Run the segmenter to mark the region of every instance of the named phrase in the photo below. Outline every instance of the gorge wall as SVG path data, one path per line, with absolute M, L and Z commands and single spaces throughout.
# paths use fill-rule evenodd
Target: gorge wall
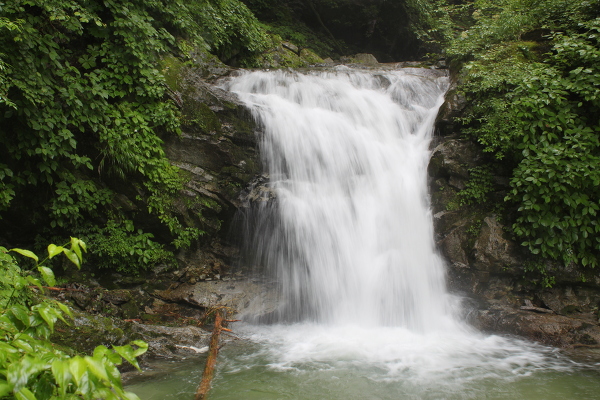
M 470 177 L 470 170 L 483 164 L 487 156 L 475 142 L 462 136 L 456 120 L 465 106 L 465 101 L 458 93 L 456 80 L 448 92 L 437 122 L 437 136 L 432 145 L 432 155 L 429 167 L 431 197 L 437 243 L 448 264 L 448 284 L 452 290 L 466 295 L 471 301 L 469 318 L 475 326 L 485 331 L 515 334 L 547 344 L 563 347 L 597 347 L 600 340 L 598 307 L 600 303 L 600 278 L 591 271 L 584 272 L 575 265 L 565 265 L 535 258 L 511 236 L 509 227 L 505 225 L 510 218 L 509 211 L 503 209 L 504 198 L 509 188 L 509 171 L 493 171 L 493 191 L 490 195 L 492 205 L 465 204 L 458 193 L 466 188 Z M 536 267 L 543 264 L 543 270 Z

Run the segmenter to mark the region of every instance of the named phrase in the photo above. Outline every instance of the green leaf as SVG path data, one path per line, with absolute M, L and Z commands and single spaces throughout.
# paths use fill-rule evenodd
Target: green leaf
M 68 360 L 55 359 L 52 363 L 51 369 L 57 384 L 59 388 L 59 392 L 63 398 L 67 390 L 72 379 L 72 375 L 70 371 L 70 364 Z
M 16 348 L 20 349 L 26 353 L 33 353 L 34 349 L 31 343 L 35 340 L 28 335 L 20 334 L 19 339 L 13 340 L 12 345 Z
M 111 352 L 107 347 L 103 345 L 100 345 L 96 347 L 93 352 L 93 357 L 96 358 L 100 358 L 104 357 L 109 353 Z
M 148 343 L 145 342 L 141 340 L 135 340 L 130 343 L 138 347 L 135 349 L 133 354 L 135 358 L 143 354 L 147 351 L 148 347 Z
M 24 278 L 30 283 L 30 284 L 35 286 L 41 291 L 43 291 L 43 287 L 39 279 L 33 277 L 29 275 Z
M 83 240 L 79 239 L 77 239 L 78 241 L 79 246 L 85 251 L 87 252 L 87 248 L 86 244 Z
M 79 386 L 83 383 L 84 375 L 87 371 L 87 364 L 83 358 L 79 356 L 75 356 L 69 360 L 69 370 L 76 384 Z
M 49 268 L 41 266 L 37 268 L 39 269 L 38 270 L 41 274 L 43 279 L 49 287 L 50 286 L 55 286 L 56 283 L 55 278 L 53 271 Z
M 28 257 L 34 259 L 36 262 L 36 264 L 39 260 L 37 256 L 32 252 L 31 251 L 17 248 L 14 248 L 9 250 L 9 251 L 13 251 L 18 253 L 26 257 Z
M 80 260 L 76 253 L 68 249 L 64 249 L 63 251 L 69 260 L 79 268 L 80 268 Z
M 37 358 L 27 355 L 18 362 L 10 364 L 7 369 L 7 380 L 9 384 L 13 386 L 14 390 L 24 388 L 32 375 L 33 377 L 50 366 L 47 363 Z
M 133 348 L 129 345 L 124 345 L 126 346 L 113 346 L 113 349 L 122 357 L 126 360 L 137 369 L 141 372 L 141 369 L 136 359 L 134 354 L 135 352 Z
M 109 377 L 106 370 L 105 366 L 102 361 L 97 359 L 94 357 L 86 356 L 85 359 L 89 371 L 99 379 L 103 381 L 109 381 Z
M 134 393 L 130 392 L 125 392 L 124 395 L 127 400 L 140 400 L 138 396 Z
M 71 250 L 76 254 L 79 259 L 80 262 L 83 261 L 82 252 L 80 246 L 80 240 L 76 238 L 72 237 L 70 238 L 71 246 Z
M 47 304 L 41 304 L 40 306 L 36 308 L 36 309 L 39 314 L 47 324 L 51 331 L 53 331 L 54 324 L 57 318 L 57 314 L 56 310 L 55 310 Z
M 30 319 L 30 315 L 28 311 L 24 306 L 20 305 L 12 306 L 10 310 L 13 315 L 27 327 L 29 327 L 31 323 Z
M 63 252 L 64 248 L 61 246 L 57 246 L 53 244 L 50 244 L 48 247 L 48 254 L 49 254 L 48 258 L 50 258 L 50 259 L 59 254 Z
M 15 399 L 20 400 L 37 400 L 35 396 L 28 388 L 24 387 L 23 386 L 19 392 L 15 393 Z
M 0 351 L 4 353 L 5 354 L 17 354 L 19 351 L 15 348 L 7 343 L 3 342 L 0 342 Z M 0 382 L 1 384 L 1 380 Z
M 0 380 L 0 398 L 2 398 L 6 396 L 8 396 L 9 393 L 12 392 L 12 387 L 4 380 Z
M 72 313 L 69 307 L 66 305 L 58 301 L 55 304 L 67 315 L 72 318 Z M 66 323 L 66 322 L 62 317 L 61 319 Z

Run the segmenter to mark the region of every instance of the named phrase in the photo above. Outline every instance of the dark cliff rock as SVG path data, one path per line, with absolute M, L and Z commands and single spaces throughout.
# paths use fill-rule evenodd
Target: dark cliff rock
M 181 135 L 166 138 L 164 145 L 165 151 L 171 163 L 181 169 L 186 177 L 185 188 L 181 193 L 176 205 L 180 218 L 189 226 L 200 227 L 205 233 L 198 246 L 178 251 L 177 258 L 187 271 L 180 273 L 179 280 L 194 281 L 223 274 L 236 251 L 222 241 L 227 237 L 227 229 L 240 203 L 239 194 L 260 170 L 256 146 L 256 126 L 250 112 L 234 95 L 215 86 L 215 81 L 234 72 L 210 55 L 199 53 L 191 64 L 174 59 L 166 60 L 164 69 L 171 95 L 180 107 L 182 114 Z
M 444 136 L 450 135 L 458 130 L 458 124 L 455 122 L 456 118 L 460 116 L 466 105 L 466 100 L 462 94 L 458 91 L 459 81 L 453 78 L 446 94 L 444 104 L 441 106 L 436 119 L 436 127 L 439 133 Z

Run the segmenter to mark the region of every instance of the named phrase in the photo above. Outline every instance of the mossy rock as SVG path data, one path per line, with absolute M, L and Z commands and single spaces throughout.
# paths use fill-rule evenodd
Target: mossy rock
M 121 346 L 126 344 L 133 340 L 142 339 L 141 335 L 134 333 L 131 329 L 131 323 L 117 322 L 110 318 L 91 315 L 74 310 L 73 313 L 73 321 L 68 325 L 63 322 L 57 323 L 51 338 L 53 342 L 73 350 L 78 353 L 91 354 L 96 346 L 103 345 L 109 347 L 115 345 Z
M 324 62 L 323 59 L 310 49 L 306 48 L 302 48 L 288 41 L 284 41 L 279 35 L 271 35 L 271 39 L 273 44 L 270 50 L 256 58 L 256 66 L 267 68 L 301 68 Z

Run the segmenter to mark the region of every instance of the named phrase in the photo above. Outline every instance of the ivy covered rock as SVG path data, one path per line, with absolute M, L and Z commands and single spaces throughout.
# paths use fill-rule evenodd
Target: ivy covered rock
M 451 290 L 466 294 L 473 301 L 466 305 L 470 310 L 470 322 L 483 331 L 511 333 L 551 345 L 569 348 L 578 347 L 594 348 L 600 345 L 600 332 L 598 308 L 600 301 L 600 279 L 594 270 L 583 270 L 575 265 L 536 259 L 515 239 L 501 214 L 503 208 L 499 207 L 509 189 L 508 172 L 501 169 L 482 174 L 481 169 L 488 158 L 474 141 L 450 136 L 436 138 L 429 167 L 431 194 L 436 241 L 448 265 L 448 284 Z
M 219 219 L 214 214 L 221 206 L 207 188 L 204 198 L 191 200 L 179 195 L 189 189 L 185 185 L 196 170 L 187 164 L 173 165 L 165 152 L 164 142 L 188 134 L 192 125 L 206 132 L 214 130 L 217 118 L 206 103 L 195 102 L 193 110 L 181 110 L 180 98 L 171 89 L 164 70 L 172 71 L 187 62 L 202 61 L 202 78 L 218 76 L 229 69 L 221 62 L 250 63 L 270 46 L 269 37 L 246 6 L 237 0 L 167 2 L 53 0 L 49 1 L 15 1 L 2 7 L 0 22 L 0 160 L 0 226 L 8 242 L 32 243 L 37 235 L 57 237 L 75 235 L 90 243 L 90 266 L 134 274 L 165 264 L 174 265 L 173 250 L 194 246 L 205 232 L 218 230 Z M 236 106 L 226 101 L 219 106 L 235 115 Z M 233 135 L 233 125 L 222 129 Z

